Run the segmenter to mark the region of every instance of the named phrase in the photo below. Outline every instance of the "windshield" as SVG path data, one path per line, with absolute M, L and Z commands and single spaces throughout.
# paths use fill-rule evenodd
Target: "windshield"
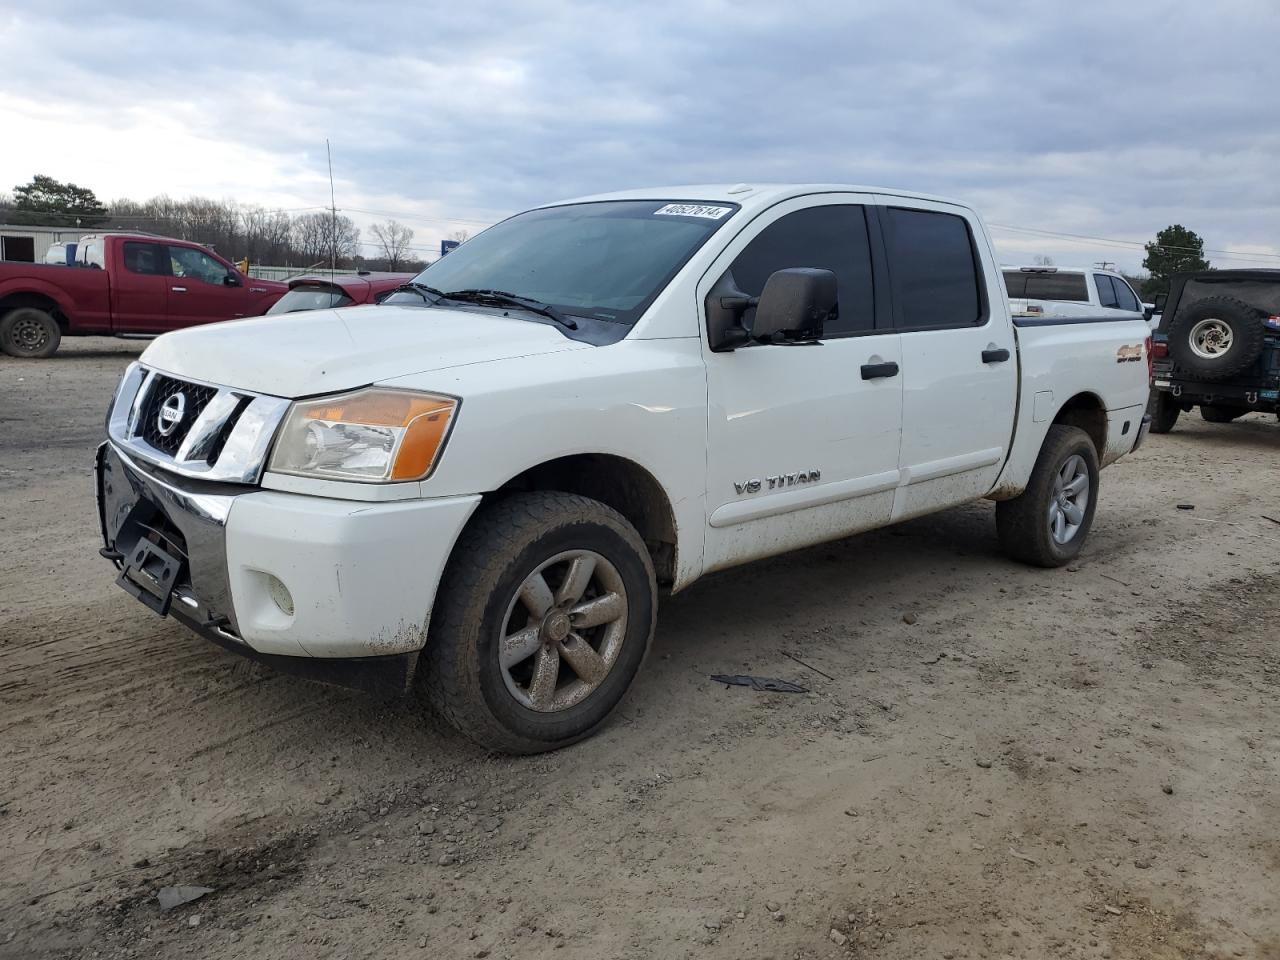
M 353 303 L 352 299 L 336 287 L 318 286 L 300 286 L 291 289 L 266 312 L 270 315 L 340 307 Z
M 548 304 L 568 314 L 632 325 L 667 283 L 709 236 L 738 209 L 737 205 L 658 201 L 615 201 L 568 205 L 530 211 L 495 225 L 433 263 L 416 278 L 418 282 L 447 293 L 466 290 L 500 291 Z M 414 295 L 396 294 L 396 302 L 423 301 Z

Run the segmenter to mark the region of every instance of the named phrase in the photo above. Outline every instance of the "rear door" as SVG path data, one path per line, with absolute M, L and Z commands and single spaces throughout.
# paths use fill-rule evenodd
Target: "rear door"
M 199 248 L 169 244 L 168 254 L 171 276 L 168 298 L 170 329 L 242 317 L 249 313 L 249 297 L 239 273 Z
M 879 211 L 893 294 L 893 320 L 901 338 L 903 389 L 903 433 L 899 459 L 901 479 L 893 510 L 895 520 L 983 496 L 992 488 L 1006 457 L 1012 434 L 1017 388 L 1017 349 L 1006 301 L 1004 283 L 980 222 L 971 211 L 950 204 L 885 197 Z
M 114 258 L 110 279 L 112 295 L 112 331 L 118 333 L 158 334 L 172 328 L 168 320 L 167 309 L 170 281 L 167 248 L 166 244 L 143 240 L 119 240 L 118 254 Z
M 708 380 L 707 529 L 703 569 L 709 570 L 888 523 L 897 481 L 902 398 L 899 337 L 891 328 L 886 305 L 878 310 L 886 283 L 882 263 L 874 264 L 865 195 L 833 195 L 792 199 L 762 212 L 734 239 L 699 283 L 699 306 L 705 335 L 705 297 L 728 273 L 739 290 L 758 297 L 771 273 L 794 266 L 833 270 L 838 280 L 838 318 L 826 327 L 821 345 L 748 345 L 729 352 L 713 352 L 703 343 Z

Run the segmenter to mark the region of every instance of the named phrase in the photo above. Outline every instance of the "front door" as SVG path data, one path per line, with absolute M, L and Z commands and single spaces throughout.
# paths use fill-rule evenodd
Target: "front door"
M 243 317 L 246 313 L 248 296 L 238 273 L 200 249 L 174 245 L 168 247 L 172 274 L 168 302 L 171 323 L 174 328 Z M 228 286 L 227 279 L 230 275 L 236 282 Z
M 880 214 L 892 287 L 894 321 L 902 343 L 903 431 L 899 462 L 902 483 L 893 509 L 897 520 L 981 497 L 992 489 L 1007 456 L 1016 408 L 1018 357 L 1001 274 L 985 243 L 975 242 L 982 234 L 981 224 L 971 212 L 945 203 L 884 198 Z
M 729 352 L 711 352 L 703 340 L 708 379 L 707 537 L 703 570 L 711 570 L 881 525 L 890 519 L 898 473 L 902 394 L 900 336 L 888 326 L 887 303 L 877 303 L 877 280 L 882 269 L 873 263 L 867 213 L 858 194 L 790 199 L 759 216 L 731 243 L 699 285 L 699 302 L 705 331 L 705 297 L 728 270 L 740 291 L 758 297 L 771 273 L 790 266 L 831 269 L 838 278 L 838 318 L 826 327 L 821 345 L 748 345 Z

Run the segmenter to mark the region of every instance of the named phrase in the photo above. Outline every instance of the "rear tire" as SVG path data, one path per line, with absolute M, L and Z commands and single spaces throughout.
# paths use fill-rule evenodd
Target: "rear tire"
M 1200 414 L 1205 421 L 1213 423 L 1226 423 L 1231 422 L 1244 415 L 1248 410 L 1213 405 L 1203 404 L 1200 407 Z
M 1170 351 L 1177 363 L 1196 377 L 1211 380 L 1226 379 L 1239 373 L 1254 363 L 1263 348 L 1265 331 L 1260 319 L 1259 311 L 1242 301 L 1228 297 L 1212 297 L 1192 303 L 1188 308 L 1179 310 L 1168 333 Z
M 1045 567 L 1058 567 L 1070 562 L 1078 555 L 1091 526 L 1096 505 L 1100 473 L 1096 449 L 1087 433 L 1077 427 L 1055 424 L 1049 430 L 1026 488 L 1019 497 L 997 503 L 996 514 L 997 530 L 1002 548 L 1009 557 L 1030 564 Z
M 590 498 L 559 492 L 522 493 L 482 509 L 460 537 L 437 594 L 419 683 L 429 703 L 463 735 L 490 749 L 518 755 L 561 748 L 594 733 L 626 694 L 648 650 L 656 619 L 656 579 L 650 556 L 637 531 L 616 511 Z
M 1166 391 L 1154 390 L 1151 394 L 1148 405 L 1148 412 L 1152 418 L 1150 432 L 1158 434 L 1166 434 L 1170 432 L 1176 423 L 1181 412 L 1181 408 L 1172 395 Z
M 6 313 L 0 320 L 0 351 L 17 358 L 40 359 L 51 357 L 57 350 L 61 337 L 61 329 L 53 316 L 46 311 L 33 307 L 20 307 Z

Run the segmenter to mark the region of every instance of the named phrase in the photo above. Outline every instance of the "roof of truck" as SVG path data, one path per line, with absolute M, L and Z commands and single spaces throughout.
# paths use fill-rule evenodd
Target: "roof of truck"
M 969 205 L 956 200 L 903 189 L 859 185 L 812 183 L 783 184 L 773 183 L 736 183 L 668 186 L 626 190 L 581 197 L 543 206 L 557 206 L 569 203 L 596 202 L 615 200 L 713 201 L 738 204 L 745 208 L 760 208 L 794 197 L 822 193 L 851 193 L 876 194 L 949 204 L 969 209 Z

